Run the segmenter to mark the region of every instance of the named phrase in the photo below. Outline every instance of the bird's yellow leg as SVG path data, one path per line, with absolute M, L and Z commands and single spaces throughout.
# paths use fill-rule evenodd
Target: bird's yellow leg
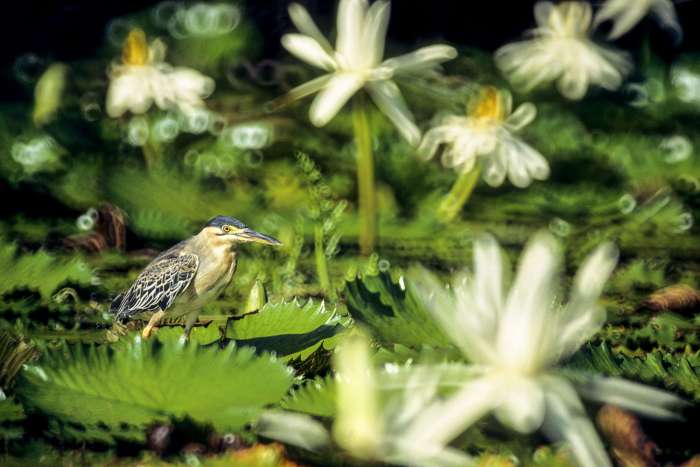
M 159 310 L 159 311 L 153 314 L 149 321 L 147 325 L 142 332 L 142 337 L 145 339 L 149 338 L 151 334 L 154 327 L 158 324 L 165 314 L 163 310 Z
M 192 313 L 188 316 L 186 321 L 185 328 L 183 336 L 184 341 L 189 341 L 190 334 L 192 329 L 194 325 L 197 321 L 199 313 L 198 312 L 196 313 Z

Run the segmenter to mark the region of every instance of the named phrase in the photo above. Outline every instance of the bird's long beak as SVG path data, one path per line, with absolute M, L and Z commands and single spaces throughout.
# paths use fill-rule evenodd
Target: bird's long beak
M 274 238 L 264 234 L 258 232 L 250 228 L 246 228 L 241 232 L 238 235 L 248 241 L 253 242 L 260 243 L 268 245 L 281 245 L 281 242 Z

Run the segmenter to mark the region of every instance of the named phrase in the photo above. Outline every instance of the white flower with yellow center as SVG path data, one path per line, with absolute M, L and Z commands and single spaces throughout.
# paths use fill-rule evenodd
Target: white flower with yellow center
M 615 40 L 625 34 L 637 25 L 647 14 L 652 13 L 658 20 L 662 27 L 666 28 L 673 32 L 678 40 L 682 37 L 682 30 L 675 9 L 673 2 L 670 0 L 607 0 L 596 13 L 594 20 L 594 25 L 598 25 L 607 21 L 613 20 L 613 26 L 608 37 Z
M 440 426 L 441 430 L 428 441 L 439 444 L 455 436 L 488 412 L 493 411 L 499 421 L 518 432 L 529 433 L 541 427 L 550 440 L 568 442 L 578 464 L 582 466 L 599 467 L 611 465 L 603 446 L 586 414 L 580 396 L 621 406 L 648 416 L 666 418 L 675 417 L 672 409 L 684 404 L 682 400 L 666 392 L 618 378 L 558 371 L 556 364 L 570 356 L 605 324 L 605 310 L 596 302 L 617 261 L 617 251 L 611 243 L 600 246 L 584 261 L 575 277 L 568 304 L 561 303 L 555 286 L 562 256 L 559 246 L 551 235 L 542 233 L 533 238 L 525 249 L 513 285 L 507 295 L 502 253 L 494 237 L 486 236 L 474 242 L 474 275 L 457 277 L 450 292 L 426 272 L 416 285 L 430 312 L 445 333 L 463 353 L 477 376 L 464 382 L 458 392 L 422 416 L 435 425 L 426 425 L 417 419 L 415 436 L 423 438 L 425 426 Z
M 204 106 L 203 100 L 213 92 L 215 85 L 214 80 L 192 69 L 181 67 L 175 68 L 164 62 L 166 47 L 162 41 L 156 40 L 149 45 L 142 30 L 136 29 L 131 31 L 126 39 L 122 55 L 122 63 L 114 65 L 110 71 L 110 83 L 107 95 L 107 112 L 109 116 L 116 118 L 128 111 L 134 114 L 144 114 L 153 104 L 162 109 L 176 109 L 184 113 Z
M 448 115 L 435 127 L 427 131 L 418 149 L 420 155 L 428 158 L 436 154 L 440 145 L 446 145 L 441 157 L 442 164 L 447 167 L 454 168 L 463 173 L 473 170 L 477 162 L 481 161 L 484 167 L 483 173 L 484 179 L 491 186 L 500 186 L 507 175 L 512 184 L 521 188 L 529 186 L 533 179 L 544 180 L 549 176 L 549 165 L 540 153 L 516 136 L 516 133 L 533 121 L 536 115 L 536 107 L 530 103 L 524 103 L 512 112 L 512 96 L 507 92 L 499 92 L 496 88 L 488 87 L 483 89 L 481 94 L 466 116 Z
M 282 46 L 302 60 L 328 73 L 290 91 L 291 98 L 300 98 L 319 92 L 310 109 L 310 119 L 313 124 L 320 127 L 328 123 L 351 97 L 360 89 L 365 88 L 378 108 L 391 120 L 403 136 L 412 144 L 417 145 L 420 139 L 420 133 L 398 87 L 391 78 L 396 75 L 427 70 L 456 56 L 456 49 L 445 45 L 428 46 L 395 58 L 383 60 L 386 33 L 389 19 L 390 5 L 388 1 L 380 0 L 369 6 L 367 0 L 341 0 L 338 8 L 336 50 L 332 47 L 313 21 L 305 8 L 297 4 L 292 4 L 289 9 L 290 17 L 300 34 L 288 34 L 282 37 Z
M 496 64 L 515 85 L 527 91 L 539 86 L 555 82 L 562 95 L 569 99 L 576 100 L 583 98 L 591 84 L 613 91 L 619 88 L 624 78 L 632 69 L 631 61 L 625 53 L 598 45 L 591 40 L 590 33 L 592 16 L 591 5 L 583 2 L 565 2 L 555 5 L 549 2 L 540 2 L 535 5 L 535 16 L 538 26 L 529 32 L 533 39 L 506 45 L 495 52 Z
M 439 371 L 433 373 L 430 367 L 408 368 L 393 377 L 398 379 L 402 390 L 382 399 L 380 395 L 379 375 L 372 366 L 369 353 L 369 340 L 362 334 L 358 333 L 345 339 L 339 349 L 334 362 L 334 368 L 337 372 L 336 389 L 336 418 L 330 434 L 321 423 L 305 415 L 289 412 L 269 411 L 260 418 L 256 431 L 261 435 L 311 450 L 317 450 L 331 447 L 331 438 L 340 447 L 356 459 L 368 462 L 378 461 L 394 465 L 444 467 L 462 467 L 472 465 L 471 458 L 463 452 L 447 446 L 447 442 L 434 443 L 431 439 L 434 433 L 442 432 L 439 425 L 431 423 L 434 419 L 424 416 L 429 412 L 436 416 L 432 408 L 438 400 Z

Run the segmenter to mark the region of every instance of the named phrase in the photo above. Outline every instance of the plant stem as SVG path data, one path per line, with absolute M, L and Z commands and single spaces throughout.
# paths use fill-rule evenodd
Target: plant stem
M 371 138 L 366 107 L 366 97 L 360 93 L 353 100 L 353 122 L 355 141 L 357 152 L 357 167 L 358 203 L 360 222 L 359 244 L 361 254 L 366 255 L 371 254 L 374 248 L 376 229 L 376 199 L 374 175 L 374 167 Z
M 314 247 L 316 267 L 320 286 L 324 294 L 329 298 L 334 298 L 329 276 L 328 269 L 327 259 L 325 255 L 324 243 L 323 238 L 324 238 L 322 225 L 319 224 L 314 227 Z
M 443 199 L 438 209 L 438 217 L 442 222 L 447 223 L 455 219 L 464 205 L 469 199 L 475 187 L 480 175 L 480 166 L 477 165 L 469 171 L 461 173 L 449 192 Z
M 142 147 L 142 151 L 145 163 L 147 170 L 151 170 L 157 167 L 160 163 L 160 151 L 157 145 L 151 142 L 152 141 L 147 141 Z

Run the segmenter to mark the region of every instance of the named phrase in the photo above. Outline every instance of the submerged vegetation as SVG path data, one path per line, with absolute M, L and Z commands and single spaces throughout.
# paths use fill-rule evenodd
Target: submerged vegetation
M 700 59 L 689 52 L 669 58 L 655 53 L 654 41 L 680 42 L 683 22 L 670 0 L 535 3 L 533 19 L 522 18 L 526 38 L 489 52 L 462 44 L 422 43 L 411 53 L 388 36 L 389 1 L 339 0 L 336 20 L 318 17 L 319 25 L 335 24 L 335 41 L 322 34 L 311 7 L 289 4 L 289 32 L 277 38 L 261 30 L 249 14 L 254 2 L 164 3 L 110 22 L 98 55 L 60 63 L 30 54 L 18 57 L 12 71 L 26 93 L 20 100 L 0 103 L 0 193 L 0 465 L 186 465 L 277 466 L 308 465 L 511 466 L 695 465 L 700 457 L 696 432 L 700 417 L 700 244 L 694 219 L 700 215 L 700 128 Z M 182 339 L 185 320 L 166 316 L 148 339 L 141 336 L 148 316 L 118 323 L 109 305 L 161 251 L 190 236 L 217 215 L 233 216 L 281 241 L 280 247 L 240 246 L 233 283 L 206 305 L 187 340 Z M 275 39 L 287 51 L 278 62 L 263 55 L 258 44 Z M 646 28 L 645 44 L 612 43 L 635 28 Z

